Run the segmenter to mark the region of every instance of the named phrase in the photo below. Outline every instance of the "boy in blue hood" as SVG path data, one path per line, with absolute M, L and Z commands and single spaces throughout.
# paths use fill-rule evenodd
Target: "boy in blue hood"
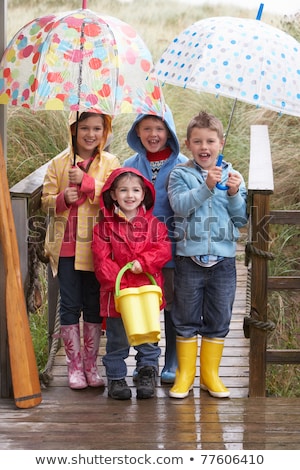
M 173 253 L 173 257 L 172 261 L 168 262 L 163 269 L 164 285 L 164 289 L 166 301 L 166 306 L 164 310 L 164 315 L 166 342 L 165 363 L 161 375 L 161 381 L 165 383 L 173 383 L 175 379 L 175 374 L 177 365 L 176 352 L 176 336 L 170 315 L 173 300 L 174 286 L 174 263 L 175 249 L 173 219 L 174 214 L 169 202 L 167 191 L 167 179 L 170 172 L 177 164 L 186 162 L 189 159 L 180 152 L 179 143 L 171 110 L 167 107 L 163 118 L 155 115 L 145 115 L 141 114 L 137 116 L 130 129 L 127 136 L 127 140 L 128 144 L 136 153 L 125 161 L 123 166 L 136 168 L 149 180 L 153 183 L 156 193 L 156 199 L 153 214 L 159 219 L 166 223 L 168 230 L 169 237 L 172 241 Z M 137 348 L 140 354 L 147 354 L 149 348 L 153 353 L 157 349 L 157 361 L 158 359 L 160 350 L 157 344 L 145 344 Z

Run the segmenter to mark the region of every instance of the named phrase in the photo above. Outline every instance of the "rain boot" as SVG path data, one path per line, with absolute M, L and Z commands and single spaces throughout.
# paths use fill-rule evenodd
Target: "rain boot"
M 219 376 L 219 366 L 221 361 L 224 345 L 224 338 L 212 338 L 202 337 L 200 353 L 200 388 L 208 391 L 211 396 L 219 398 L 225 398 L 230 396 L 230 391 L 225 386 Z
M 177 366 L 176 345 L 176 332 L 173 325 L 169 311 L 164 310 L 165 339 L 166 344 L 165 357 L 165 364 L 161 373 L 161 382 L 166 383 L 174 383 L 175 379 L 175 375 Z
M 101 323 L 95 323 L 83 322 L 83 331 L 84 343 L 83 358 L 84 370 L 87 382 L 90 387 L 103 387 L 105 383 L 98 370 L 97 365 L 97 360 L 100 342 L 101 330 Z
M 80 335 L 80 329 L 79 324 L 75 324 L 71 325 L 61 325 L 61 336 L 63 340 L 66 355 L 66 359 L 68 370 L 68 377 L 69 387 L 72 389 L 83 389 L 87 387 L 87 383 L 85 375 L 83 369 L 83 363 L 81 354 Z
M 188 395 L 190 390 L 192 390 L 195 376 L 196 374 L 197 344 L 197 336 L 191 338 L 187 338 L 178 336 L 176 338 L 176 349 L 177 355 L 178 367 L 176 371 L 175 382 L 173 386 L 169 391 L 169 396 L 173 398 L 184 398 Z

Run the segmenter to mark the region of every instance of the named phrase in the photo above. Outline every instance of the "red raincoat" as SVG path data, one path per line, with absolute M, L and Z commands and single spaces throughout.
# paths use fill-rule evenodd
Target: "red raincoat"
M 142 266 L 143 274 L 134 274 L 128 269 L 122 277 L 120 289 L 139 286 L 149 284 L 149 278 L 143 273 L 147 272 L 153 275 L 157 283 L 163 291 L 163 284 L 162 267 L 172 258 L 171 245 L 165 224 L 157 219 L 152 213 L 155 197 L 155 192 L 153 184 L 134 168 L 125 167 L 114 170 L 106 181 L 100 196 L 100 207 L 103 217 L 95 227 L 92 245 L 95 273 L 100 285 L 100 305 L 102 317 L 117 317 L 121 315 L 116 312 L 114 302 L 115 282 L 120 269 L 129 262 L 138 260 Z M 133 220 L 129 221 L 116 213 L 110 193 L 110 189 L 115 178 L 121 174 L 130 171 L 143 178 L 146 186 L 146 193 L 147 207 L 140 207 L 138 215 Z M 165 303 L 163 297 L 162 309 Z

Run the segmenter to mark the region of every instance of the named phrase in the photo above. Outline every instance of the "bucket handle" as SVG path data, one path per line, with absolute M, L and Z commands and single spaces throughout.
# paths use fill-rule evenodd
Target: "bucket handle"
M 133 264 L 133 262 L 129 262 L 120 270 L 116 279 L 115 288 L 115 295 L 118 297 L 120 294 L 120 285 L 121 279 L 123 275 L 127 270 L 132 268 Z M 145 273 L 146 275 L 150 281 L 152 285 L 157 285 L 157 284 L 153 276 L 150 274 L 146 272 Z

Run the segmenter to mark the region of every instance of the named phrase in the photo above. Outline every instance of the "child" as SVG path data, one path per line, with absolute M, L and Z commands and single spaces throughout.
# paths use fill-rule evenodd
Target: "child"
M 176 246 L 175 295 L 171 314 L 177 333 L 176 344 L 178 364 L 175 382 L 169 393 L 172 398 L 185 398 L 193 386 L 196 370 L 197 346 L 197 334 L 202 336 L 200 356 L 200 387 L 215 397 L 229 397 L 230 393 L 220 379 L 218 374 L 225 338 L 229 331 L 236 286 L 236 268 L 235 264 L 236 242 L 239 236 L 238 228 L 247 224 L 247 195 L 244 181 L 241 175 L 233 169 L 230 163 L 223 162 L 221 167 L 216 166 L 217 158 L 224 144 L 222 124 L 216 117 L 205 112 L 201 112 L 190 121 L 187 130 L 186 147 L 191 151 L 193 159 L 187 163 L 176 167 L 171 172 L 168 184 L 168 191 L 170 202 L 175 214 L 175 228 L 177 240 Z M 218 181 L 229 187 L 226 191 L 215 188 Z
M 127 141 L 130 147 L 137 152 L 137 153 L 125 161 L 123 166 L 136 168 L 148 179 L 154 184 L 156 195 L 156 199 L 154 207 L 153 214 L 161 220 L 165 222 L 168 228 L 170 238 L 173 242 L 173 255 L 175 255 L 175 247 L 173 231 L 173 212 L 169 203 L 166 184 L 168 174 L 175 165 L 185 162 L 189 159 L 180 153 L 178 140 L 176 134 L 175 126 L 171 110 L 167 107 L 163 120 L 160 117 L 152 115 L 138 115 L 127 135 Z M 176 352 L 176 334 L 171 319 L 170 312 L 173 300 L 174 280 L 174 258 L 163 267 L 164 289 L 166 304 L 164 311 L 165 335 L 166 346 L 165 355 L 165 362 L 161 374 L 161 381 L 165 383 L 173 383 L 175 379 L 175 373 L 177 365 Z M 154 344 L 146 344 L 137 348 L 141 354 L 158 346 Z
M 116 278 L 121 268 L 129 262 L 133 262 L 133 268 L 125 272 L 121 281 L 121 288 L 134 287 L 150 283 L 144 272 L 152 273 L 158 285 L 162 288 L 163 280 L 161 269 L 171 258 L 171 243 L 168 238 L 166 225 L 152 215 L 155 196 L 153 185 L 138 170 L 131 168 L 122 168 L 114 171 L 105 183 L 100 200 L 100 206 L 103 217 L 95 228 L 92 246 L 96 276 L 101 285 L 100 303 L 101 307 L 101 315 L 106 318 L 106 331 L 107 339 L 106 354 L 103 358 L 108 382 L 108 396 L 115 399 L 124 400 L 131 398 L 131 391 L 126 382 L 127 369 L 125 360 L 129 354 L 129 346 L 121 316 L 115 311 L 114 296 Z M 142 355 L 138 352 L 136 356 L 138 374 L 137 379 L 137 399 L 146 399 L 154 396 L 156 376 L 158 372 L 158 360 L 160 352 L 158 347 Z
M 60 311 L 61 333 L 64 343 L 68 372 L 68 380 L 70 388 L 75 389 L 104 386 L 104 382 L 97 369 L 97 360 L 101 331 L 101 322 L 99 300 L 99 284 L 95 276 L 91 248 L 92 233 L 99 211 L 99 198 L 104 182 L 113 169 L 120 166 L 118 159 L 103 150 L 111 131 L 111 117 L 93 112 L 82 112 L 77 118 L 77 113 L 71 113 L 69 118 L 71 147 L 57 156 L 50 162 L 45 177 L 42 196 L 42 208 L 47 213 L 49 220 L 45 243 L 45 252 L 49 256 L 53 275 L 58 277 L 60 293 Z M 83 333 L 84 341 L 83 354 L 81 350 L 79 319 L 83 312 Z M 74 154 L 76 158 L 76 163 L 73 167 Z

